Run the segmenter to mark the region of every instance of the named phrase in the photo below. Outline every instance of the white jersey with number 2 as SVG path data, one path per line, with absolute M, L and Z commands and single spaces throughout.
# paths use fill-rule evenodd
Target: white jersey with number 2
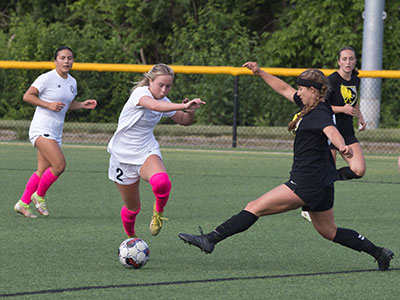
M 119 117 L 117 129 L 109 143 L 107 149 L 119 162 L 128 164 L 141 165 L 152 151 L 156 154 L 160 156 L 159 145 L 153 133 L 154 127 L 158 124 L 162 117 L 172 117 L 177 111 L 163 112 L 153 111 L 138 105 L 140 98 L 147 96 L 154 98 L 151 93 L 148 86 L 143 86 L 135 89 L 131 94 L 128 100 L 124 106 Z M 167 97 L 165 97 L 156 101 L 162 101 L 171 102 Z

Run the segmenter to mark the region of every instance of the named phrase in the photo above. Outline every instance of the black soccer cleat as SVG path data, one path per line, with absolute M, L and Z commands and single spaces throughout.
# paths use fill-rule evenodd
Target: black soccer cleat
M 379 255 L 376 259 L 376 260 L 378 263 L 378 269 L 383 271 L 388 270 L 388 269 L 390 265 L 390 260 L 393 258 L 394 254 L 390 249 L 385 248 L 381 248 L 380 254 Z
M 210 242 L 205 235 L 193 235 L 182 233 L 178 235 L 180 239 L 181 239 L 186 243 L 193 245 L 199 248 L 206 253 L 209 254 L 214 250 L 215 246 L 215 244 Z

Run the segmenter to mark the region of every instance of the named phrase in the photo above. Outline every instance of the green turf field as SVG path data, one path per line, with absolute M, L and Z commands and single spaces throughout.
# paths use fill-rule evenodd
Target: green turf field
M 292 158 L 291 153 L 163 149 L 164 158 L 172 183 L 172 193 L 164 215 L 169 218 L 160 234 L 153 238 L 148 230 L 154 200 L 150 186 L 146 182 L 141 183 L 142 210 L 137 219 L 137 232 L 150 246 L 150 259 L 143 269 L 138 270 L 126 269 L 118 262 L 117 251 L 119 245 L 125 238 L 119 215 L 122 203 L 116 188 L 107 178 L 109 156 L 104 147 L 92 147 L 64 146 L 67 163 L 66 171 L 46 195 L 50 216 L 28 219 L 14 213 L 13 206 L 22 193 L 26 182 L 36 167 L 36 152 L 29 144 L 0 144 L 1 208 L 0 217 L 0 298 L 15 299 L 399 299 L 400 265 L 397 255 L 392 261 L 392 270 L 387 272 L 375 271 L 376 265 L 373 258 L 364 253 L 359 253 L 328 241 L 319 236 L 308 221 L 301 219 L 299 210 L 277 215 L 260 218 L 252 228 L 219 244 L 211 255 L 206 255 L 197 248 L 184 244 L 176 235 L 181 232 L 197 233 L 199 224 L 207 232 L 241 210 L 251 200 L 287 180 Z M 400 256 L 400 174 L 397 168 L 397 156 L 366 156 L 367 174 L 363 179 L 336 183 L 335 213 L 337 226 L 355 229 L 377 244 L 391 249 Z M 337 165 L 344 164 L 340 158 Z

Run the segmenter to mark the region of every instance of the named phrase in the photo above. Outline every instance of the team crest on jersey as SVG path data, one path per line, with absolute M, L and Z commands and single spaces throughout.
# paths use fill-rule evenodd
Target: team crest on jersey
M 340 86 L 340 92 L 344 100 L 344 103 L 347 104 L 353 105 L 356 103 L 357 99 L 357 90 L 356 86 L 346 86 L 342 84 Z
M 70 89 L 71 93 L 75 94 L 74 93 L 74 86 L 72 85 L 70 85 Z
M 300 118 L 296 123 L 295 127 L 292 131 L 293 134 L 295 134 L 299 126 L 301 121 L 302 121 L 302 118 Z M 296 114 L 294 116 L 292 120 L 293 122 L 301 113 L 301 111 Z

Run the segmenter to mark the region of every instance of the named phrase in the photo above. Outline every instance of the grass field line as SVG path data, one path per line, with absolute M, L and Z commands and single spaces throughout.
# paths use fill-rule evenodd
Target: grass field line
M 249 154 L 272 155 L 282 155 L 293 156 L 292 152 L 278 151 L 250 151 L 239 149 L 231 149 L 227 150 L 223 149 L 202 149 L 180 148 L 165 148 L 161 147 L 162 152 L 188 152 L 195 153 L 193 152 L 202 153 L 210 153 L 233 154 Z M 65 144 L 61 147 L 66 148 L 79 149 L 79 148 L 83 149 L 87 149 L 106 150 L 108 146 L 104 145 L 83 145 Z M 384 159 L 384 160 L 388 159 L 390 160 L 398 157 L 393 155 L 379 154 L 368 154 L 364 156 L 367 158 L 372 157 L 375 159 Z M 31 143 L 20 143 L 0 142 L 0 145 L 28 147 L 32 147 Z
M 0 294 L 0 298 L 21 296 L 25 296 L 45 294 L 57 294 L 65 292 L 77 292 L 87 290 L 109 289 L 142 287 L 157 286 L 164 286 L 181 285 L 203 283 L 226 282 L 230 281 L 251 280 L 260 280 L 277 279 L 299 277 L 305 277 L 329 275 L 374 272 L 383 272 L 376 269 L 362 269 L 360 270 L 334 271 L 330 272 L 299 273 L 295 274 L 273 275 L 256 276 L 236 277 L 216 278 L 192 280 L 188 280 L 164 282 L 143 283 L 133 284 L 104 285 L 96 286 L 92 286 L 58 289 L 43 290 L 27 292 L 23 292 L 4 294 Z M 390 268 L 387 272 L 399 271 L 400 268 Z

